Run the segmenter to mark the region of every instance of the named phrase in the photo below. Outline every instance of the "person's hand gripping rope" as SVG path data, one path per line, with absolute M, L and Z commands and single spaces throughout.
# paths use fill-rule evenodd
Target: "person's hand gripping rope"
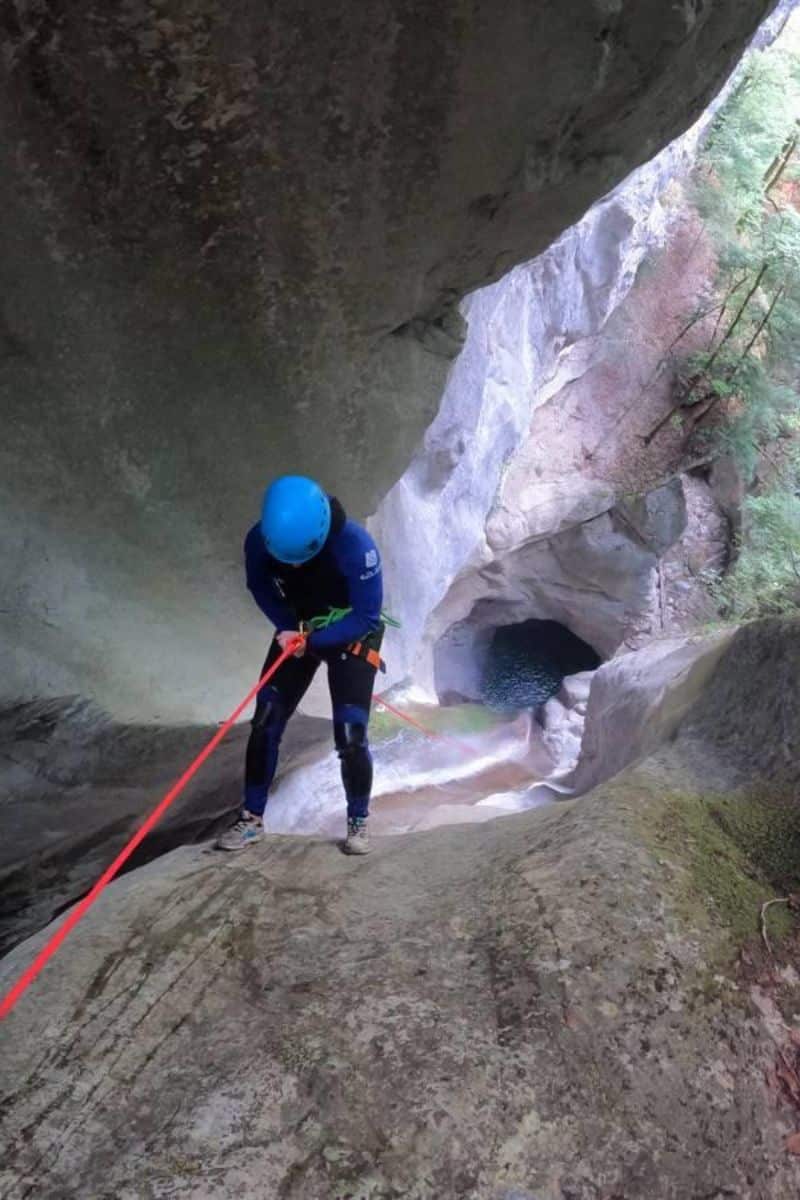
M 286 651 L 293 648 L 293 656 L 297 658 L 302 658 L 306 651 L 308 635 L 304 630 L 297 630 L 295 631 L 283 631 L 277 634 L 276 638 L 282 651 Z

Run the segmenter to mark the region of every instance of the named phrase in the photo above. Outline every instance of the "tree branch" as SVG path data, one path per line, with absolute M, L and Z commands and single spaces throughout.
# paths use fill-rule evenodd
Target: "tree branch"
M 667 412 L 648 433 L 644 436 L 643 441 L 645 446 L 649 446 L 653 440 L 661 430 L 672 418 L 677 412 L 685 406 L 685 399 L 693 394 L 696 383 L 694 383 L 683 399 L 671 407 Z M 701 399 L 700 404 L 709 399 L 708 395 Z M 708 410 L 704 409 L 702 415 Z
M 727 382 L 733 381 L 761 335 L 771 319 L 777 304 L 785 290 L 785 285 L 781 285 L 771 303 L 769 308 L 739 359 L 726 377 Z M 708 397 L 708 403 L 696 414 L 692 424 L 692 432 L 696 429 L 720 400 L 719 394 L 713 393 Z
M 737 373 L 739 369 L 752 350 L 761 335 L 770 322 L 777 304 L 782 297 L 785 291 L 785 285 L 781 285 L 775 295 L 770 305 L 768 310 L 734 368 L 733 375 Z
M 746 283 L 749 274 L 746 272 L 740 281 L 730 288 L 722 303 L 717 321 L 715 325 L 709 345 L 709 352 L 712 350 L 721 324 L 724 319 L 726 313 L 731 299 L 736 292 Z
M 712 368 L 722 349 L 730 340 L 743 317 L 745 312 L 758 289 L 769 267 L 769 262 L 765 261 L 762 265 L 755 280 L 747 294 L 731 325 L 705 365 L 705 370 L 708 371 Z
M 773 161 L 764 177 L 764 188 L 766 196 L 777 186 L 784 174 L 798 146 L 798 134 L 796 131 L 786 142 L 782 151 Z

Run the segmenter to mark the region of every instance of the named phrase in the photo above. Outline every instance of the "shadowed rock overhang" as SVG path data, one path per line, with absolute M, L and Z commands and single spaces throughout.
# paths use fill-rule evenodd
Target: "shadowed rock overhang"
M 204 718 L 232 705 L 251 673 L 258 617 L 249 610 L 240 581 L 239 546 L 266 478 L 287 467 L 320 476 L 358 516 L 368 512 L 401 472 L 438 403 L 445 372 L 462 336 L 454 305 L 464 293 L 538 253 L 623 177 L 688 125 L 713 96 L 772 3 L 767 0 L 717 0 L 703 5 L 560 0 L 420 6 L 392 0 L 366 5 L 133 1 L 122 6 L 5 5 L 0 93 L 0 385 L 5 423 L 0 455 L 3 651 L 0 675 L 5 700 L 78 693 L 95 697 L 116 716 L 151 719 Z

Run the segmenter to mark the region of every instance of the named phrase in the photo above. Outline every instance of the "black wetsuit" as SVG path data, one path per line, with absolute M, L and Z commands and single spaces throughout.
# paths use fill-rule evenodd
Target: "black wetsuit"
M 367 817 L 372 785 L 372 760 L 366 735 L 376 670 L 369 662 L 348 652 L 347 646 L 360 639 L 379 649 L 382 632 L 381 616 L 382 584 L 380 556 L 374 542 L 364 528 L 349 520 L 338 501 L 331 497 L 331 530 L 320 553 L 297 569 L 280 563 L 267 553 L 258 524 L 249 531 L 245 543 L 247 583 L 257 603 L 279 631 L 298 629 L 301 621 L 325 614 L 332 608 L 351 608 L 346 617 L 311 635 L 304 657 L 288 659 L 259 695 L 247 749 L 244 800 L 245 808 L 258 815 L 263 814 L 278 760 L 280 742 L 287 723 L 323 662 L 327 665 L 336 746 L 340 759 L 349 819 Z M 279 643 L 272 641 L 263 670 L 268 669 L 280 654 Z

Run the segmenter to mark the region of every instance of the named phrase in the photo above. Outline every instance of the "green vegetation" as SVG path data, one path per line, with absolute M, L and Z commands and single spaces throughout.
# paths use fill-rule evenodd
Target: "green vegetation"
M 711 316 L 716 312 L 710 346 L 690 360 L 681 402 L 701 407 L 693 416 L 695 424 L 722 402 L 727 402 L 727 419 L 719 436 L 750 470 L 755 467 L 761 445 L 797 428 L 800 403 L 795 386 L 800 368 L 800 218 L 794 206 L 789 179 L 794 172 L 800 113 L 800 58 L 781 50 L 755 57 L 752 66 L 714 126 L 696 172 L 695 201 L 713 241 L 718 262 Z
M 434 732 L 441 733 L 463 734 L 480 733 L 491 729 L 502 723 L 502 717 L 481 705 L 472 703 L 444 707 L 403 703 L 396 706 L 424 726 Z M 381 708 L 379 702 L 375 702 L 370 722 L 370 739 L 376 743 L 387 739 L 402 731 L 416 737 L 425 738 L 424 734 L 391 713 Z
M 694 198 L 716 252 L 717 271 L 710 300 L 695 313 L 687 330 L 702 320 L 709 331 L 708 345 L 680 366 L 676 407 L 650 432 L 649 440 L 680 413 L 695 458 L 699 449 L 734 455 L 750 482 L 752 493 L 744 506 L 742 534 L 733 566 L 715 590 L 723 614 L 738 619 L 800 608 L 800 394 L 800 182 L 800 52 L 782 47 L 754 56 L 744 77 L 712 129 L 695 174 Z
M 790 612 L 800 608 L 800 496 L 797 491 L 800 472 L 795 465 L 775 477 L 759 494 L 748 497 L 744 505 L 744 532 L 740 541 L 738 557 L 731 572 L 712 584 L 712 591 L 722 611 L 737 618 L 745 618 Z
M 800 811 L 793 796 L 753 791 L 744 794 L 700 796 L 675 792 L 660 795 L 656 820 L 647 822 L 646 836 L 655 851 L 670 861 L 682 864 L 687 871 L 679 877 L 677 900 L 685 918 L 690 921 L 712 919 L 727 930 L 733 952 L 749 938 L 758 935 L 761 907 L 765 900 L 800 891 Z M 794 928 L 794 917 L 784 906 L 771 909 L 770 936 L 774 943 Z

